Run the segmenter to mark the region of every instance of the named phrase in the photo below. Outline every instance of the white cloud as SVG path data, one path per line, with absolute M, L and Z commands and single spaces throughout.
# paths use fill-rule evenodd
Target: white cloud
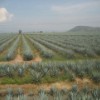
M 0 22 L 4 22 L 12 19 L 13 15 L 14 14 L 10 14 L 7 10 L 6 8 L 0 8 Z
M 86 10 L 95 8 L 100 6 L 100 1 L 91 1 L 93 2 L 88 2 L 76 4 L 66 5 L 68 4 L 64 5 L 66 4 L 62 5 L 53 5 L 51 8 L 51 10 L 57 13 L 66 14 L 73 14 L 81 12 Z
M 92 0 L 87 2 L 82 3 L 70 4 L 54 5 L 51 6 L 51 10 L 55 16 L 55 19 L 51 22 L 56 23 L 56 26 L 60 28 L 54 28 L 58 30 L 58 29 L 61 30 L 66 30 L 73 27 L 78 25 L 79 27 L 79 25 L 88 26 L 99 26 L 100 28 L 100 2 L 99 0 L 93 1 Z M 55 25 L 54 23 L 53 25 Z

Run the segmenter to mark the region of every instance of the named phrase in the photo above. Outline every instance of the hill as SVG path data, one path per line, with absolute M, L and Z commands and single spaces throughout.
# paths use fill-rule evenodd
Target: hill
M 100 27 L 96 27 L 84 26 L 77 26 L 73 28 L 67 32 L 68 34 L 79 35 L 100 35 Z

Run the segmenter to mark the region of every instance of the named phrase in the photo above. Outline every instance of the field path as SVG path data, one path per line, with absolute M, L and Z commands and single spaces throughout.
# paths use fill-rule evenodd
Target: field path
M 24 90 L 25 94 L 30 93 L 28 92 L 33 91 L 33 93 L 38 93 L 36 92 L 40 89 L 44 89 L 48 91 L 49 91 L 52 86 L 57 87 L 55 88 L 60 89 L 64 88 L 68 89 L 68 90 L 72 88 L 73 85 L 77 84 L 78 88 L 80 89 L 84 87 L 85 86 L 92 87 L 90 88 L 94 87 L 92 88 L 96 87 L 94 88 L 100 87 L 100 84 L 97 85 L 92 82 L 91 80 L 84 78 L 85 79 L 75 78 L 77 79 L 73 82 L 65 81 L 56 82 L 54 83 L 50 83 L 36 84 L 25 84 L 21 85 L 13 84 L 0 85 L 0 90 L 2 91 L 3 90 L 5 94 L 7 89 L 8 88 L 13 88 L 15 90 L 19 89 L 17 88 L 22 88 Z M 0 95 L 2 93 L 1 91 Z
M 12 63 L 10 64 L 19 63 L 23 63 L 27 62 L 28 63 L 37 62 L 41 62 L 42 60 L 42 59 L 38 53 L 35 58 L 29 61 L 24 61 L 21 55 L 20 48 L 18 48 L 17 54 L 14 60 L 8 61 L 0 61 L 0 64 L 5 63 Z
M 30 61 L 37 62 L 41 62 L 42 60 L 42 59 L 38 54 L 35 59 L 34 59 Z
M 15 62 L 13 63 L 18 62 L 23 62 L 23 59 L 21 55 L 20 56 L 21 52 L 20 54 L 20 48 L 18 48 L 18 51 L 16 57 L 12 62 Z

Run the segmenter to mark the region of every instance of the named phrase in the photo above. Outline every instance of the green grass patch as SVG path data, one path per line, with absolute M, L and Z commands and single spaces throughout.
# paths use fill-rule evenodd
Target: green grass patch
M 52 77 L 48 75 L 44 77 L 41 81 L 41 83 L 51 83 L 56 82 L 70 80 L 68 81 L 73 81 L 73 77 L 70 75 L 66 73 L 66 74 L 59 75 L 54 77 Z
M 29 84 L 30 83 L 31 84 L 36 82 L 32 81 L 32 76 L 29 74 L 25 74 L 25 76 L 21 77 L 17 76 L 11 77 L 13 78 L 7 77 L 2 77 L 0 80 L 0 84 L 20 84 L 18 85 L 23 84 Z M 47 75 L 42 78 L 41 79 L 39 82 L 40 83 L 51 83 L 60 81 L 64 81 L 67 80 L 72 81 L 72 77 L 73 78 L 70 74 L 65 73 L 67 74 L 63 74 L 52 77 L 49 75 Z
M 4 78 L 0 79 L 0 84 L 20 84 L 18 85 L 23 84 L 25 84 L 32 83 L 32 79 L 28 74 L 27 76 L 21 77 L 15 76 L 17 77 L 12 78 L 6 77 L 2 77 Z

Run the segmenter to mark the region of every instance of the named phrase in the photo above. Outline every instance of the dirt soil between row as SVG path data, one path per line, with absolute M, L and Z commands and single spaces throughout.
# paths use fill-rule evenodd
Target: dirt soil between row
M 13 64 L 16 63 L 23 63 L 27 62 L 28 63 L 37 62 L 41 62 L 42 60 L 42 58 L 38 55 L 33 59 L 29 61 L 24 61 L 21 55 L 19 54 L 17 54 L 16 58 L 14 60 L 8 61 L 1 61 L 0 64 L 7 63 Z
M 69 90 L 70 89 L 71 89 L 73 85 L 77 84 L 78 88 L 80 89 L 84 87 L 85 86 L 87 86 L 91 88 L 96 88 L 100 87 L 100 84 L 97 85 L 92 82 L 91 80 L 84 78 L 85 79 L 76 78 L 76 80 L 74 82 L 64 81 L 52 83 L 37 84 L 25 84 L 21 85 L 13 84 L 7 85 L 9 84 L 4 85 L 0 85 L 0 91 L 5 91 L 8 89 L 6 88 L 11 88 L 15 90 L 19 89 L 17 88 L 22 88 L 23 89 L 25 94 L 28 94 L 31 90 L 33 93 L 37 93 L 39 91 L 37 90 L 44 89 L 48 91 L 50 90 L 50 88 L 54 86 L 55 87 L 59 89 L 65 88 Z

